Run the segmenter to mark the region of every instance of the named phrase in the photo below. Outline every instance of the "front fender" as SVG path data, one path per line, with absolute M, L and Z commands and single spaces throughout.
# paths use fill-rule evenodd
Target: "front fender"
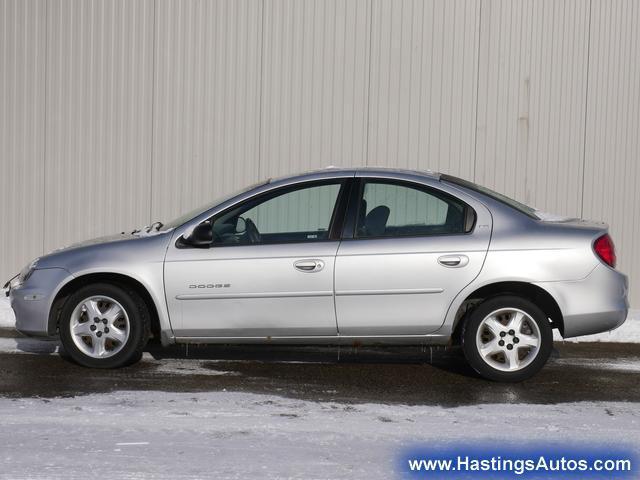
M 98 281 L 102 278 L 107 281 L 120 278 L 136 283 L 147 292 L 157 311 L 162 343 L 166 345 L 174 343 L 174 336 L 165 299 L 163 279 L 163 262 L 153 262 L 143 265 L 138 265 L 135 271 L 119 268 L 92 268 L 73 272 L 72 276 L 66 279 L 59 287 L 56 292 L 55 298 L 67 287 L 73 282 L 79 282 L 83 285 L 83 278 L 87 281 Z M 51 316 L 49 328 L 55 330 L 56 317 Z

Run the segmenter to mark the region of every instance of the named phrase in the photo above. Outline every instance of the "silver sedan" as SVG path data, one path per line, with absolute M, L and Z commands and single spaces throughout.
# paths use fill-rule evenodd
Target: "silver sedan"
M 111 368 L 137 362 L 149 338 L 159 339 L 163 345 L 182 343 L 392 344 L 460 345 L 469 363 L 481 376 L 498 381 L 521 381 L 543 368 L 552 348 L 552 328 L 567 338 L 615 329 L 624 322 L 628 310 L 626 276 L 615 270 L 615 250 L 605 224 L 548 216 L 486 188 L 458 178 L 429 172 L 364 169 L 330 169 L 261 183 L 164 224 L 158 222 L 138 231 L 92 240 L 50 253 L 33 261 L 7 285 L 18 330 L 30 336 L 59 336 L 65 349 L 75 361 L 85 366 Z

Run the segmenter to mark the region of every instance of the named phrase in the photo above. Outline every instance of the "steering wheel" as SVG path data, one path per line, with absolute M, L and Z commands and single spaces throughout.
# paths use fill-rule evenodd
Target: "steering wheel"
M 245 219 L 246 231 L 247 238 L 249 239 L 250 243 L 260 243 L 262 239 L 261 235 L 254 222 L 250 219 Z

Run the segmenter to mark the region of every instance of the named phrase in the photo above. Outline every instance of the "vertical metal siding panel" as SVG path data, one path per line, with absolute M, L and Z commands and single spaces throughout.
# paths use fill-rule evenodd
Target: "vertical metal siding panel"
M 638 216 L 640 173 L 640 70 L 639 62 L 640 40 L 637 27 L 640 23 L 640 5 L 634 0 L 622 0 L 608 1 L 594 0 L 592 5 L 591 38 L 589 65 L 589 92 L 587 103 L 585 177 L 583 217 L 602 220 L 610 224 L 611 232 L 617 246 L 619 269 L 630 275 L 631 303 L 637 308 L 640 302 L 640 255 L 637 245 L 640 234 L 640 220 Z
M 46 6 L 42 0 L 0 0 L 0 246 L 0 285 L 33 258 L 42 253 L 42 214 L 44 177 L 42 169 L 44 154 L 44 74 Z
M 538 208 L 578 216 L 581 208 L 584 121 L 585 109 L 589 8 L 588 0 L 573 0 L 565 2 L 526 0 L 484 0 L 482 15 L 478 105 L 476 181 Z
M 344 166 L 365 164 L 367 105 L 369 0 L 265 0 L 264 29 L 260 158 L 260 176 L 265 177 L 285 174 L 333 165 Z
M 158 0 L 156 16 L 154 97 L 152 217 L 166 220 L 256 180 L 258 172 L 259 96 L 262 6 L 258 0 L 224 1 L 187 0 L 183 1 Z
M 439 170 L 469 178 L 473 178 L 473 155 L 475 139 L 476 72 L 480 3 L 474 0 L 450 2 L 442 0 L 373 0 L 370 102 L 368 161 L 369 165 L 382 165 Z
M 151 0 L 132 2 L 122 0 L 114 1 L 50 0 L 48 6 L 46 140 L 46 177 L 44 221 L 45 250 L 83 239 L 133 228 L 149 220 L 149 181 L 151 134 L 151 103 L 153 4 Z

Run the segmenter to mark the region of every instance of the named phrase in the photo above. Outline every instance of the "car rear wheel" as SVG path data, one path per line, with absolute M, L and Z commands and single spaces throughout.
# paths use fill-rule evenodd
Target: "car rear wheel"
M 98 368 L 116 368 L 128 365 L 139 360 L 149 337 L 149 313 L 144 302 L 135 291 L 110 284 L 93 284 L 82 288 L 69 297 L 62 310 L 59 327 L 61 340 L 65 350 L 72 359 L 83 366 Z
M 520 297 L 504 295 L 486 300 L 473 310 L 465 323 L 463 331 L 463 350 L 468 362 L 481 376 L 495 381 L 510 382 L 518 382 L 530 378 L 544 366 L 551 352 L 553 339 L 550 323 L 543 311 L 529 300 Z

